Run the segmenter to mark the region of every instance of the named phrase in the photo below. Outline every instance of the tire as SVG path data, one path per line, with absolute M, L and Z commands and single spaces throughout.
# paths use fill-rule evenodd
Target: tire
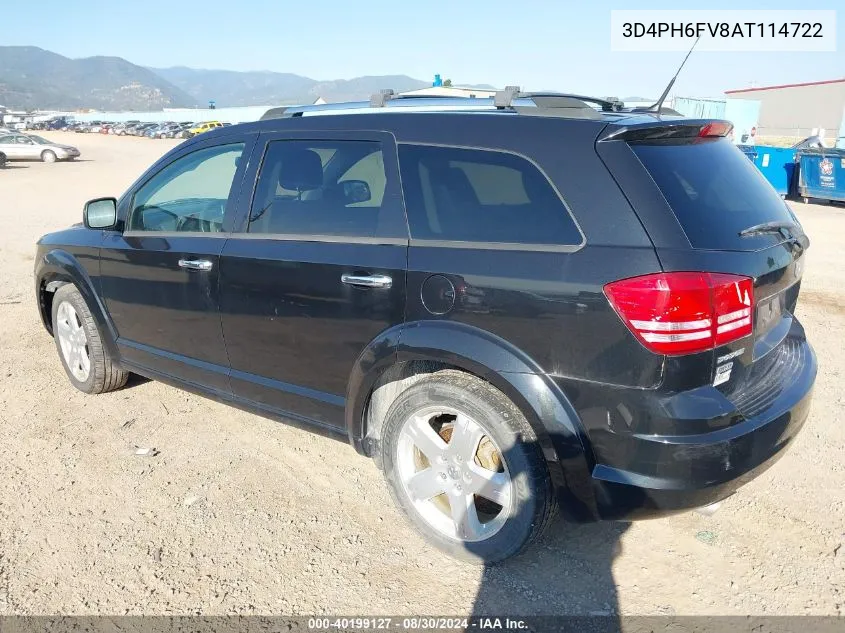
M 66 373 L 72 384 L 81 391 L 88 394 L 98 394 L 115 390 L 125 385 L 129 373 L 121 369 L 103 345 L 99 330 L 84 299 L 74 285 L 67 284 L 60 287 L 54 294 L 52 308 L 53 335 L 59 356 Z
M 0 153 L 0 168 L 2 168 L 5 166 L 7 159 L 5 154 L 1 152 Z
M 41 155 L 41 160 L 46 163 L 53 163 L 57 161 L 57 156 L 53 151 L 49 150 L 45 150 Z
M 459 371 L 444 370 L 422 379 L 400 394 L 391 405 L 386 416 L 381 451 L 381 463 L 394 500 L 417 530 L 433 545 L 453 557 L 474 563 L 495 563 L 516 555 L 541 535 L 556 514 L 557 506 L 546 465 L 532 428 L 518 408 L 501 392 L 479 378 Z M 416 488 L 413 498 L 410 488 Z

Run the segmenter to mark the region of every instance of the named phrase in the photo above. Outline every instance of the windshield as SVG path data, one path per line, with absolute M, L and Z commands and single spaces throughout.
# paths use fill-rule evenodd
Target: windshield
M 29 135 L 28 137 L 35 142 L 39 144 L 43 144 L 47 145 L 54 144 L 54 143 L 42 137 L 35 135 Z

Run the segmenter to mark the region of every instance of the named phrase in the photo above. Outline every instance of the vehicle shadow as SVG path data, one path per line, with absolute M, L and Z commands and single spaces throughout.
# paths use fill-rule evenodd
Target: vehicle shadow
M 568 523 L 559 518 L 549 528 L 548 532 L 524 553 L 497 565 L 484 565 L 471 616 L 549 616 L 553 615 L 606 616 L 609 625 L 617 617 L 619 610 L 616 586 L 612 571 L 613 561 L 621 551 L 620 538 L 630 524 L 618 522 L 604 522 L 588 524 Z
M 618 626 L 619 603 L 612 570 L 613 562 L 621 552 L 621 537 L 631 524 L 623 522 L 600 522 L 580 523 L 565 521 L 566 511 L 562 508 L 562 515 L 554 518 L 543 535 L 521 554 L 497 564 L 485 563 L 471 614 L 475 617 L 542 616 L 576 615 L 598 617 L 602 630 L 615 630 Z M 527 462 L 515 458 L 516 446 L 502 450 L 513 480 L 536 480 L 537 472 L 515 472 L 514 465 Z M 520 495 L 523 501 L 510 511 L 515 518 L 535 516 L 531 496 Z M 472 543 L 465 543 L 464 548 L 482 558 L 484 554 Z M 528 448 L 542 452 L 537 444 L 528 444 Z
M 26 165 L 14 164 L 7 163 L 1 167 L 0 166 L 0 170 L 25 169 L 29 168 L 29 165 Z
M 148 378 L 135 373 L 130 372 L 126 383 L 122 389 L 130 389 L 135 387 L 147 383 L 152 381 Z

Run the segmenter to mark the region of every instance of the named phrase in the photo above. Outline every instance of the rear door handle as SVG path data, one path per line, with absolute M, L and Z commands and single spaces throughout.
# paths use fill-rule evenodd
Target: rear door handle
M 364 275 L 342 274 L 341 279 L 342 283 L 359 287 L 374 288 L 390 288 L 392 285 L 392 277 L 385 275 Z
M 179 267 L 190 270 L 205 271 L 210 271 L 213 266 L 212 262 L 208 260 L 196 260 L 180 259 L 178 262 Z

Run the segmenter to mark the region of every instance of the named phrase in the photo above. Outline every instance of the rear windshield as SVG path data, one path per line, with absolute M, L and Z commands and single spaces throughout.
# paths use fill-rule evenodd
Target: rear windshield
M 740 237 L 739 232 L 752 226 L 770 222 L 796 222 L 785 203 L 753 164 L 727 138 L 705 142 L 678 144 L 631 144 L 632 148 L 661 190 L 683 228 L 693 248 L 721 250 L 752 250 L 771 244 L 772 237 Z

